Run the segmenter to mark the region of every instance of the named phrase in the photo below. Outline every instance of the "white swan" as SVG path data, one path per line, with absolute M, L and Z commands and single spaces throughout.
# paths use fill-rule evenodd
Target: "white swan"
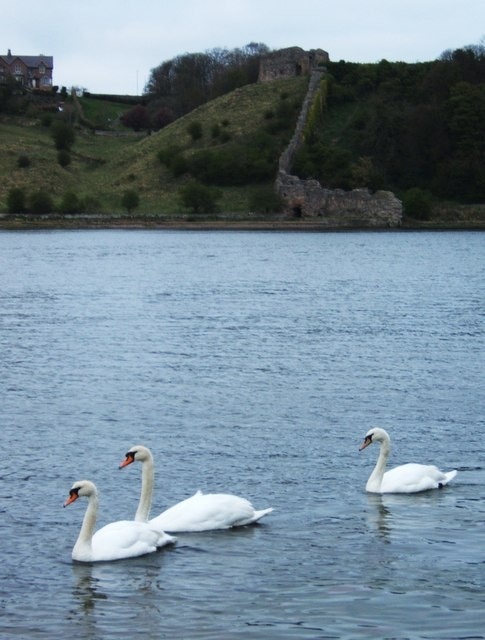
M 153 552 L 159 548 L 175 542 L 175 538 L 145 523 L 132 521 L 119 521 L 108 524 L 94 533 L 99 501 L 98 494 L 95 484 L 87 480 L 82 480 L 74 483 L 65 502 L 64 507 L 74 502 L 80 497 L 87 497 L 89 502 L 84 517 L 80 533 L 72 551 L 72 559 L 83 562 L 108 561 L 139 556 Z
M 192 496 L 176 504 L 149 521 L 150 525 L 162 530 L 170 532 L 197 532 L 220 529 L 225 529 L 254 523 L 273 510 L 272 508 L 256 511 L 248 500 L 231 494 L 204 494 L 200 490 Z M 146 446 L 138 445 L 133 447 L 128 451 L 124 460 L 119 464 L 120 469 L 136 461 L 142 462 L 142 486 L 139 504 L 134 520 L 147 523 L 151 506 L 154 481 L 154 465 L 152 453 Z
M 366 491 L 373 493 L 414 493 L 443 487 L 456 476 L 457 471 L 442 472 L 436 466 L 410 463 L 399 466 L 385 472 L 387 461 L 390 454 L 390 438 L 387 432 L 381 428 L 373 428 L 368 431 L 359 449 L 360 451 L 375 442 L 380 443 L 380 453 L 376 464 L 366 484 Z

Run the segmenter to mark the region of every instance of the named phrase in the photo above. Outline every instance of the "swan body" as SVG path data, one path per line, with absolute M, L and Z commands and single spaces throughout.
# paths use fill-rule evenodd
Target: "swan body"
M 64 506 L 71 504 L 80 497 L 88 497 L 88 503 L 80 533 L 72 551 L 72 559 L 82 562 L 109 561 L 140 556 L 151 553 L 164 546 L 176 542 L 175 538 L 158 530 L 146 523 L 131 521 L 117 521 L 109 524 L 94 532 L 99 502 L 98 492 L 94 483 L 84 479 L 73 484 Z
M 229 494 L 204 494 L 199 490 L 192 496 L 176 504 L 149 521 L 155 528 L 173 532 L 192 532 L 230 528 L 254 523 L 273 510 L 272 508 L 256 511 L 248 500 L 241 497 Z
M 441 488 L 456 476 L 457 470 L 443 472 L 435 466 L 412 463 L 402 465 L 385 472 L 386 465 L 390 454 L 390 437 L 384 429 L 378 428 L 372 428 L 367 433 L 359 449 L 360 451 L 375 442 L 380 443 L 380 450 L 377 462 L 366 484 L 366 491 L 372 493 L 414 493 Z
M 220 529 L 226 529 L 255 523 L 274 509 L 255 510 L 249 501 L 241 497 L 230 494 L 207 494 L 197 491 L 194 495 L 176 504 L 149 521 L 149 524 L 159 530 L 171 532 L 197 532 Z M 120 469 L 136 461 L 142 462 L 142 486 L 140 500 L 134 521 L 143 522 L 148 522 L 151 505 L 154 481 L 154 466 L 152 453 L 148 448 L 141 445 L 137 445 L 129 450 L 125 458 L 120 464 Z

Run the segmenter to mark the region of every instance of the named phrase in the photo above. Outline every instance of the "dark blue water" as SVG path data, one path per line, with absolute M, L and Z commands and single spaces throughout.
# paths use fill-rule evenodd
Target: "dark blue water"
M 231 639 L 236 638 L 485 638 L 485 427 L 484 423 L 485 237 L 482 233 L 350 233 L 332 234 L 126 231 L 0 232 L 1 465 L 0 470 L 0 634 L 2 638 L 94 639 L 133 638 Z M 152 516 L 199 489 L 231 492 L 250 498 L 257 509 L 272 506 L 276 509 L 259 526 L 237 530 L 178 535 L 177 547 L 138 559 L 95 565 L 73 565 L 70 556 L 84 513 L 84 502 L 61 508 L 73 481 L 86 478 L 96 481 L 101 497 L 100 526 L 112 520 L 134 517 L 140 488 L 140 467 L 117 468 L 127 449 L 140 442 L 152 448 L 156 463 L 156 485 Z M 440 491 L 408 496 L 370 496 L 363 490 L 378 453 L 376 446 L 359 453 L 357 448 L 371 425 L 387 428 L 393 440 L 391 463 L 425 462 L 460 471 L 454 483 Z

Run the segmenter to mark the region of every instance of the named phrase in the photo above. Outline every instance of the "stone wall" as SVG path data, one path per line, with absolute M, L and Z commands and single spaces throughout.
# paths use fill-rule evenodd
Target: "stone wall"
M 310 77 L 307 92 L 302 104 L 293 135 L 288 145 L 279 158 L 279 170 L 288 173 L 290 172 L 295 153 L 303 142 L 304 130 L 309 111 L 312 105 L 316 94 L 319 89 L 320 83 L 324 75 L 324 71 L 314 70 Z
M 346 191 L 338 189 L 332 190 L 323 188 L 317 180 L 304 180 L 280 170 L 275 185 L 275 189 L 285 203 L 285 212 L 289 217 L 300 218 L 312 218 L 324 227 L 333 228 L 390 228 L 400 226 L 402 218 L 402 204 L 392 192 L 386 191 L 378 191 L 371 194 L 368 189 L 355 189 L 351 191 Z
M 402 219 L 402 204 L 392 192 L 384 191 L 370 193 L 368 189 L 357 189 L 350 191 L 325 189 L 317 180 L 304 180 L 290 174 L 295 154 L 303 141 L 305 126 L 309 111 L 317 94 L 325 72 L 321 70 L 312 70 L 308 88 L 291 141 L 280 157 L 278 174 L 275 184 L 275 190 L 284 202 L 284 212 L 288 217 L 313 219 L 324 227 L 333 228 L 387 228 L 400 226 Z

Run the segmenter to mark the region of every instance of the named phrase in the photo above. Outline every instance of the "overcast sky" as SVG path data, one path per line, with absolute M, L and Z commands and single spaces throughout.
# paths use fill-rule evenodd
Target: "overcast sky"
M 95 93 L 142 94 L 151 69 L 180 54 L 206 51 L 217 47 L 232 49 L 253 42 L 265 43 L 272 50 L 296 45 L 306 49 L 321 48 L 327 51 L 332 61 L 375 62 L 381 60 L 415 62 L 434 60 L 445 50 L 485 42 L 485 0 L 278 0 L 139 0 L 135 2 L 116 0 L 22 0 L 21 6 L 13 2 L 2 3 L 0 14 L 0 53 L 5 55 L 10 48 L 13 54 L 36 55 L 41 53 L 54 56 L 54 84 L 67 87 L 78 86 Z

